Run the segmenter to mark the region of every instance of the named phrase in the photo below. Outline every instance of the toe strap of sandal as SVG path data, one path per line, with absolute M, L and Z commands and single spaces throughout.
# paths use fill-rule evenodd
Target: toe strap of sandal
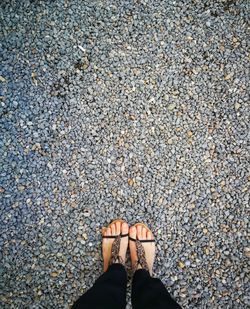
M 115 239 L 112 245 L 111 252 L 111 257 L 109 263 L 109 265 L 116 263 L 121 263 L 119 264 L 125 265 L 125 262 L 121 256 L 119 255 L 120 245 L 121 238 L 124 237 L 128 236 L 128 234 L 124 234 L 122 235 L 114 236 L 108 237 L 110 236 L 106 236 L 103 238 L 115 238 Z
M 102 238 L 112 239 L 116 239 L 118 236 L 122 238 L 122 237 L 126 237 L 130 234 L 126 233 L 128 234 L 114 235 L 104 236 L 103 234 Z
M 136 238 L 129 237 L 129 241 L 130 240 L 135 242 L 138 241 L 142 243 L 153 242 L 155 242 L 155 239 L 151 239 L 150 241 L 150 239 L 140 240 L 134 239 Z
M 133 274 L 137 269 L 139 264 L 144 270 L 149 271 L 148 265 L 146 261 L 145 252 L 145 251 L 141 243 L 143 241 L 135 240 L 136 244 L 136 247 L 138 259 L 135 263 L 132 268 L 133 268 Z M 152 242 L 151 239 L 150 242 Z

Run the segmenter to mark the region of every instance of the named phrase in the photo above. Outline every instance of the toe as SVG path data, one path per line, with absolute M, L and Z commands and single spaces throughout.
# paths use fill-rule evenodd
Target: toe
M 151 231 L 147 231 L 147 236 L 145 237 L 149 240 L 150 240 L 154 239 L 153 235 Z
M 146 239 L 147 235 L 147 231 L 143 226 L 142 228 L 142 239 Z
M 136 235 L 137 231 L 136 227 L 132 226 L 131 228 L 130 226 L 129 232 L 129 236 L 134 239 L 136 239 Z
M 120 235 L 121 233 L 121 222 L 117 221 L 119 222 L 116 222 L 116 235 Z
M 116 235 L 116 224 L 112 224 L 111 227 L 111 235 Z
M 131 260 L 132 265 L 134 265 L 134 264 L 137 260 L 138 259 L 137 254 L 136 245 L 135 241 L 129 241 L 129 246 L 130 250 Z M 129 236 L 134 239 L 137 239 L 137 230 L 135 226 L 131 226 L 133 227 L 130 227 L 129 232 Z
M 111 236 L 111 228 L 108 227 L 105 232 L 104 235 L 107 236 Z
M 104 229 L 106 230 L 103 232 L 103 236 L 110 236 L 111 234 L 111 230 L 109 227 Z M 109 240 L 110 239 L 104 238 L 103 237 L 103 241 L 102 241 L 104 246 L 106 246 L 108 244 Z
M 129 230 L 128 225 L 126 222 L 123 222 L 121 226 L 121 230 L 122 234 L 128 234 L 128 228 Z
M 139 225 L 137 227 L 137 235 L 139 240 L 143 239 L 142 238 L 142 227 L 143 226 Z

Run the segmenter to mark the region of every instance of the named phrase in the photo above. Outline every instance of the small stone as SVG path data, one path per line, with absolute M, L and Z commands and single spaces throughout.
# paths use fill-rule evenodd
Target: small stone
M 176 105 L 177 104 L 172 103 L 167 106 L 169 107 L 167 107 L 169 111 L 171 111 L 175 109 Z
M 87 58 L 85 57 L 83 62 L 82 65 L 82 69 L 85 70 L 89 67 L 89 62 Z
M 228 80 L 232 78 L 233 74 L 234 73 L 231 73 L 224 76 L 225 81 L 226 80 Z
M 188 268 L 191 264 L 192 263 L 188 260 L 187 261 L 186 259 L 185 264 Z
M 51 163 L 49 162 L 48 161 L 47 166 L 49 169 L 50 170 L 54 169 L 53 168 Z
M 128 180 L 128 184 L 131 186 L 133 186 L 135 183 L 135 179 L 133 179 L 129 178 Z
M 185 264 L 181 261 L 179 261 L 178 264 L 179 267 L 183 269 L 184 267 L 185 269 Z
M 219 47 L 220 51 L 224 52 L 225 50 L 225 46 L 222 44 L 220 44 Z
M 19 206 L 19 202 L 16 202 L 12 204 L 12 208 L 17 208 Z
M 88 238 L 87 234 L 85 233 L 83 233 L 82 236 L 86 241 Z
M 51 276 L 51 277 L 55 278 L 58 277 L 59 273 L 55 271 L 50 274 Z
M 195 209 L 196 205 L 195 207 L 195 203 L 190 203 L 192 204 L 188 205 L 188 208 L 191 209 Z
M 248 258 L 250 258 L 250 247 L 245 247 L 244 250 L 244 255 Z
M 223 179 L 220 183 L 220 186 L 223 187 L 225 186 L 225 181 Z
M 131 115 L 130 114 L 129 119 L 133 121 L 137 119 L 136 118 L 135 115 Z
M 193 136 L 193 132 L 189 130 L 188 132 L 187 130 L 187 135 L 189 138 Z
M 70 205 L 72 208 L 77 208 L 78 207 L 78 203 L 76 201 L 72 201 L 71 200 Z
M 6 82 L 6 79 L 2 76 L 0 76 L 0 82 Z
M 203 230 L 204 235 L 205 234 L 209 233 L 208 232 L 208 231 L 205 227 Z
M 21 185 L 20 185 L 17 187 L 19 191 L 23 192 L 25 190 L 25 186 Z
M 46 219 L 42 218 L 41 219 L 38 224 L 40 225 L 44 224 L 45 220 Z
M 241 106 L 239 103 L 235 103 L 235 110 L 238 110 Z

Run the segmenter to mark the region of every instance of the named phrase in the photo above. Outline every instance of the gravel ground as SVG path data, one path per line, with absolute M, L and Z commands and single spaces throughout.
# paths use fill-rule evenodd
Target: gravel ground
M 248 1 L 228 0 L 223 1 L 193 0 L 174 1 L 124 0 L 117 1 L 71 0 L 58 1 L 1 0 L 1 49 L 0 158 L 0 196 L 1 200 L 0 229 L 1 262 L 0 267 L 0 308 L 68 308 L 79 295 L 91 286 L 102 270 L 100 229 L 114 218 L 121 217 L 132 223 L 143 221 L 150 225 L 157 238 L 157 257 L 155 265 L 155 275 L 161 278 L 170 292 L 184 308 L 248 308 L 249 296 L 247 267 L 250 255 L 250 248 L 247 236 L 250 173 L 248 169 L 247 134 L 249 124 L 248 93 L 249 63 L 247 28 Z

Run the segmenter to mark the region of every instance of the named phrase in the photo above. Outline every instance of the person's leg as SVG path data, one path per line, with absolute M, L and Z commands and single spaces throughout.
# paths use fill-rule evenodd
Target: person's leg
M 132 266 L 133 266 L 134 273 L 132 285 L 132 303 L 133 309 L 182 309 L 172 298 L 160 280 L 156 278 L 151 277 L 155 254 L 155 246 L 154 237 L 151 231 L 143 224 L 137 224 L 130 228 L 129 237 L 130 241 L 129 242 Z
M 128 243 L 128 224 L 121 220 L 116 220 L 103 230 L 103 236 L 102 249 L 104 264 L 104 274 L 99 277 L 91 289 L 90 289 L 75 302 L 72 308 L 77 309 L 125 309 L 126 305 L 126 297 L 127 275 L 124 265 Z
M 76 301 L 71 309 L 125 309 L 126 305 L 126 296 L 127 278 L 127 274 L 125 269 L 123 265 L 119 263 L 109 266 L 108 270 L 97 279 L 92 288 L 91 288 Z
M 138 309 L 142 308 L 147 309 L 182 309 L 172 298 L 161 281 L 156 278 L 152 278 L 149 273 L 149 272 L 144 269 L 140 269 L 135 272 L 133 277 L 132 288 L 132 303 L 133 309 Z

